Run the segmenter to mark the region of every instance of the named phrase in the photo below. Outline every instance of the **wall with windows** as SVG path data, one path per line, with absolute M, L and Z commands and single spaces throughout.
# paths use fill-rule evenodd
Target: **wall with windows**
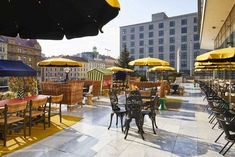
M 7 59 L 7 44 L 3 42 L 0 42 L 0 59 Z
M 120 27 L 120 47 L 121 51 L 126 45 L 132 59 L 135 59 L 147 57 L 154 57 L 166 60 L 170 62 L 173 67 L 176 67 L 176 63 L 177 57 L 176 53 L 179 51 L 180 57 L 180 69 L 185 72 L 189 72 L 190 68 L 192 69 L 194 63 L 195 55 L 199 55 L 204 51 L 200 50 L 199 43 L 199 38 L 197 24 L 197 13 L 187 14 L 173 17 L 169 17 L 164 13 L 152 14 L 152 21 L 144 23 L 142 23 Z M 146 70 L 146 68 L 137 68 L 137 70 Z
M 223 25 L 218 34 L 214 42 L 215 48 L 215 49 L 220 48 L 224 48 L 230 46 L 235 47 L 235 5 L 229 14 Z

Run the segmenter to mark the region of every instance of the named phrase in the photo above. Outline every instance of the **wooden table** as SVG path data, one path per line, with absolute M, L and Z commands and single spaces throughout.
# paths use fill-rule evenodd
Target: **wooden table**
M 47 95 L 39 95 L 35 96 L 25 97 L 22 99 L 16 98 L 12 99 L 8 99 L 2 100 L 0 102 L 0 107 L 4 107 L 6 103 L 8 105 L 13 105 L 17 103 L 20 103 L 25 101 L 29 102 L 31 100 L 36 100 L 44 98 L 48 98 L 51 96 Z

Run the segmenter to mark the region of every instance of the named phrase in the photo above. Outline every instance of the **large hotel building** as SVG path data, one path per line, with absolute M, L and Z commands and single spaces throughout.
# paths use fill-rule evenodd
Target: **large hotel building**
M 147 57 L 153 57 L 169 61 L 172 66 L 178 69 L 186 74 L 192 74 L 194 66 L 194 60 L 198 54 L 199 55 L 206 51 L 200 49 L 199 41 L 198 26 L 198 13 L 193 13 L 177 16 L 172 17 L 168 17 L 165 13 L 158 13 L 152 15 L 152 21 L 148 22 L 131 25 L 125 26 L 120 27 L 120 50 L 122 51 L 125 46 L 130 53 L 130 56 L 134 59 L 142 58 Z M 139 67 L 139 71 L 144 71 L 146 67 Z

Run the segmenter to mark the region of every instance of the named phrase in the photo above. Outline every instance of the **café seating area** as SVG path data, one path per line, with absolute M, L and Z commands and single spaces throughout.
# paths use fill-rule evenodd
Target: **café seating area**
M 224 156 L 231 148 L 234 145 L 235 141 L 235 113 L 234 106 L 231 102 L 231 99 L 227 99 L 225 95 L 224 96 L 225 93 L 230 94 L 228 88 L 226 88 L 226 84 L 223 84 L 224 81 L 220 80 L 221 81 L 217 80 L 210 84 L 208 83 L 210 82 L 197 81 L 202 91 L 205 95 L 205 99 L 207 100 L 208 104 L 206 108 L 209 114 L 208 120 L 210 124 L 213 124 L 212 127 L 213 130 L 216 126 L 217 127 L 221 130 L 221 134 L 215 139 L 215 143 L 219 142 L 219 141 L 223 134 L 225 135 L 225 140 L 228 142 L 220 149 L 219 153 L 223 155 Z M 225 88 L 220 89 L 219 90 L 216 86 L 225 87 Z M 221 91 L 225 91 L 223 92 L 221 94 Z M 212 84 L 215 83 L 217 84 Z

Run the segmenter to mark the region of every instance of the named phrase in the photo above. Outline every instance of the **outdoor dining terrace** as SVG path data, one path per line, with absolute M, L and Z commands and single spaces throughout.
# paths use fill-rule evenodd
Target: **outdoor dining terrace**
M 119 67 L 117 72 L 115 66 L 110 69 L 92 69 L 88 76 L 89 80 L 69 80 L 67 75 L 65 81 L 44 81 L 39 84 L 40 92 L 38 93 L 33 69 L 26 71 L 24 78 L 20 72 L 17 78 L 14 72 L 7 73 L 9 80 L 9 86 L 10 90 L 15 91 L 16 98 L 6 98 L 0 101 L 1 113 L 1 133 L 3 144 L 0 150 L 1 155 L 12 156 L 68 156 L 154 156 L 158 155 L 163 156 L 219 156 L 223 155 L 230 156 L 234 156 L 234 150 L 233 145 L 234 141 L 232 129 L 226 130 L 227 124 L 231 129 L 235 113 L 233 111 L 230 96 L 228 100 L 222 98 L 216 90 L 216 83 L 212 84 L 197 80 L 193 83 L 171 83 L 167 80 L 162 79 L 155 81 L 141 81 L 141 78 L 128 76 L 134 70 Z M 45 63 L 49 66 L 60 66 L 64 64 L 67 66 L 81 66 L 77 62 L 66 60 L 59 58 Z M 144 61 L 153 66 L 155 63 L 166 70 L 169 63 L 155 58 L 145 58 Z M 123 80 L 118 80 L 120 74 L 126 74 Z M 232 92 L 225 87 L 225 93 Z M 145 62 L 135 62 L 140 65 Z M 225 116 L 229 113 L 229 117 Z

